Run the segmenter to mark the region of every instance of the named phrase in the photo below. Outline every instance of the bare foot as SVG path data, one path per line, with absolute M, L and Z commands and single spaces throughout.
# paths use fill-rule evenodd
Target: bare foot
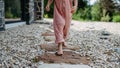
M 68 49 L 74 49 L 74 47 L 70 45 L 69 45 L 65 42 L 63 42 L 63 48 Z
M 68 47 L 68 44 L 65 42 L 63 42 L 63 47 Z
M 56 53 L 57 56 L 59 56 L 63 55 L 63 52 L 62 43 L 59 43 L 58 46 L 58 51 Z

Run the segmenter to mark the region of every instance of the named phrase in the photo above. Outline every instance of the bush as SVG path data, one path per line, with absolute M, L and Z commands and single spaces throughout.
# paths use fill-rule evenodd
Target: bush
M 50 7 L 50 11 L 48 12 L 44 9 L 44 17 L 47 18 L 53 18 L 54 5 L 54 3 L 52 3 L 52 5 Z M 44 8 L 46 7 L 48 0 L 44 0 Z
M 85 20 L 91 20 L 91 11 L 90 7 L 86 7 L 83 12 L 82 14 L 81 12 L 81 17 Z
M 80 14 L 79 13 L 75 13 L 74 15 L 73 13 L 72 19 L 76 20 L 80 20 L 80 21 L 84 19 L 80 18 Z
M 101 17 L 101 7 L 99 3 L 96 3 L 96 4 L 92 6 L 91 13 L 93 22 L 94 21 L 100 21 Z
M 6 12 L 5 17 L 8 18 L 13 18 L 13 17 L 12 13 Z
M 48 14 L 44 14 L 44 18 L 48 18 Z
M 107 14 L 106 16 L 101 17 L 101 21 L 109 22 L 110 18 L 111 17 Z
M 109 15 L 109 13 L 107 13 L 107 12 L 104 8 L 103 11 L 103 16 L 101 17 L 101 21 L 109 22 L 111 18 Z
M 113 18 L 113 22 L 120 22 L 120 15 L 114 15 Z
M 11 12 L 11 8 L 9 8 L 8 11 L 5 12 L 5 17 L 8 18 L 13 18 L 13 14 Z
M 10 0 L 12 1 L 8 0 L 4 0 L 5 2 L 5 17 L 8 18 L 19 18 L 21 15 L 21 10 L 20 7 L 21 9 L 20 4 L 20 0 Z
M 77 11 L 72 17 L 73 19 L 82 21 L 85 20 L 90 20 L 91 18 L 90 8 L 89 7 L 85 7 L 87 8 L 77 10 Z

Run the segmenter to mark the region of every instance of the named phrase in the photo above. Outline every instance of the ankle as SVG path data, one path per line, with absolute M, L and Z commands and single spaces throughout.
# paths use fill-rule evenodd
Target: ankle
M 58 47 L 64 44 L 62 43 L 64 42 L 60 42 L 59 44 L 58 42 Z

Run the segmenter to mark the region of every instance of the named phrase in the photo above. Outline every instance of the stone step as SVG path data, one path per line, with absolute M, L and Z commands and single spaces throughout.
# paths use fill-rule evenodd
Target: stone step
M 7 29 L 20 26 L 21 25 L 25 25 L 27 23 L 25 22 L 18 22 L 16 23 L 6 24 L 5 27 Z
M 34 57 L 32 60 L 33 62 L 37 62 L 41 61 L 47 63 L 51 63 L 54 64 L 52 63 L 56 64 L 57 62 L 57 64 L 61 63 L 72 64 L 80 64 L 89 65 L 91 62 L 91 58 L 87 56 L 81 56 L 81 55 L 71 51 L 64 51 L 64 54 L 61 56 L 59 56 L 55 55 L 55 52 L 46 52 L 42 55 Z
M 92 68 L 90 66 L 86 65 L 77 65 L 65 64 L 43 64 L 38 67 L 39 68 Z

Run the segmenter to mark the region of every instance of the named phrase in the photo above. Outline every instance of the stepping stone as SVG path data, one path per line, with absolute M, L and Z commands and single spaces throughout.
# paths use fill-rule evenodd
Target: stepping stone
M 75 65 L 67 64 L 43 64 L 38 67 L 39 68 L 91 68 L 91 67 L 87 65 L 83 65 L 73 64 Z
M 54 30 L 50 28 L 47 28 L 47 32 L 54 32 Z
M 80 46 L 74 46 L 68 45 L 70 46 L 64 47 L 62 48 L 67 49 L 75 51 L 80 50 Z
M 51 43 L 49 44 L 42 44 L 41 43 L 40 48 L 46 51 L 57 51 L 57 45 L 54 44 L 56 43 Z
M 43 36 L 54 36 L 54 33 L 52 32 L 46 32 L 41 35 Z
M 45 35 L 44 40 L 49 42 L 51 41 L 54 41 L 55 39 L 55 37 L 53 36 L 46 36 Z
M 54 43 L 51 43 L 47 44 L 42 44 L 41 43 L 40 48 L 45 50 L 46 51 L 56 51 L 58 48 L 56 44 Z M 62 48 L 65 49 L 75 51 L 80 50 L 80 46 L 72 46 L 68 45 L 70 46 L 64 47 Z
M 87 56 L 82 56 L 78 54 L 74 53 L 76 52 L 68 51 L 64 51 L 64 54 L 61 56 L 56 56 L 55 53 L 51 53 L 45 52 L 46 53 L 40 56 L 35 57 L 36 60 L 39 61 L 43 61 L 45 63 L 61 63 L 74 64 L 82 64 L 89 65 L 91 61 L 91 60 L 87 58 L 91 58 Z

